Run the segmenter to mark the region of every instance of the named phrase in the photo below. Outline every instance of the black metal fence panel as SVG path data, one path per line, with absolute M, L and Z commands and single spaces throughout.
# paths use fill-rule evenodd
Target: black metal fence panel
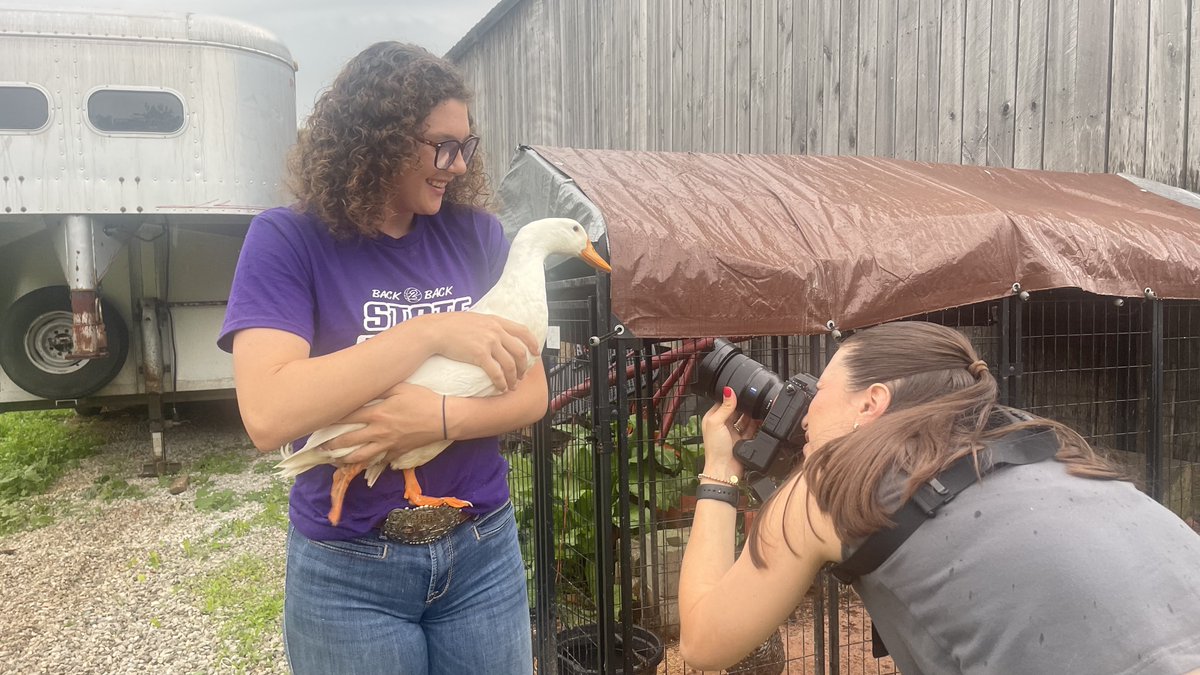
M 679 657 L 678 574 L 689 530 L 703 448 L 698 421 L 714 401 L 693 391 L 697 358 L 712 346 L 712 339 L 646 340 L 617 335 L 604 303 L 596 299 L 604 288 L 579 285 L 561 290 L 550 304 L 552 332 L 544 358 L 551 387 L 551 414 L 528 433 L 512 435 L 508 447 L 513 492 L 530 585 L 538 673 L 692 673 Z M 1142 487 L 1195 527 L 1200 524 L 1200 303 L 1146 299 L 1118 300 L 1069 291 L 1050 291 L 945 310 L 916 317 L 956 328 L 969 338 L 1000 382 L 1002 402 L 1070 425 L 1121 464 Z M 800 606 L 768 641 L 731 673 L 895 674 L 892 660 L 872 657 L 870 620 L 854 592 L 823 575 Z M 764 337 L 737 341 L 746 354 L 784 378 L 800 373 L 818 375 L 838 345 L 833 335 Z M 749 499 L 739 508 L 738 542 L 744 541 L 757 511 Z

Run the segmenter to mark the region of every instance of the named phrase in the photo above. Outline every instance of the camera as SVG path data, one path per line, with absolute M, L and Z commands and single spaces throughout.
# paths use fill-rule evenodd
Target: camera
M 739 441 L 734 445 L 733 453 L 746 469 L 746 483 L 757 498 L 764 501 L 772 494 L 800 456 L 806 438 L 801 423 L 816 392 L 817 378 L 804 372 L 785 380 L 769 369 L 743 353 L 741 349 L 725 339 L 717 339 L 712 349 L 699 362 L 693 392 L 719 402 L 723 400 L 723 389 L 728 385 L 735 393 L 737 411 L 761 422 L 758 434 L 752 439 Z

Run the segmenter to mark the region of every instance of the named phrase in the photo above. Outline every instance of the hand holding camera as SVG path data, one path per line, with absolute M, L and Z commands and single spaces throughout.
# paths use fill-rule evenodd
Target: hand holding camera
M 805 439 L 801 423 L 816 392 L 817 379 L 808 373 L 801 373 L 786 380 L 743 353 L 741 349 L 724 339 L 716 339 L 712 350 L 699 362 L 697 379 L 692 391 L 721 403 L 726 388 L 731 389 L 736 399 L 736 410 L 743 415 L 741 419 L 761 420 L 756 434 L 736 416 L 730 416 L 731 423 L 740 425 L 733 430 L 739 436 L 748 433 L 753 437 L 736 440 L 732 454 L 746 469 L 745 483 L 758 499 L 765 501 L 800 458 Z

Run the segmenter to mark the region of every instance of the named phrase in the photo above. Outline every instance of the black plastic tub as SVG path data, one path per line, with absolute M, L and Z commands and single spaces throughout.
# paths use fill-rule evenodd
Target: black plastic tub
M 557 663 L 559 675 L 603 675 L 600 670 L 599 631 L 597 624 L 588 624 L 563 631 L 557 634 Z M 653 675 L 664 656 L 664 647 L 659 637 L 652 632 L 634 625 L 631 630 L 633 672 L 627 675 Z M 617 631 L 614 637 L 616 643 L 614 648 L 616 667 L 613 671 L 616 675 L 625 675 L 624 662 L 626 648 L 622 640 L 621 632 Z

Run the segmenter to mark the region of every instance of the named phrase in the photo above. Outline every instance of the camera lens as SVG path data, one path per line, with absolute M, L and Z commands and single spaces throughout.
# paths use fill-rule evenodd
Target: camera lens
M 783 380 L 769 369 L 742 353 L 741 349 L 724 339 L 717 339 L 712 350 L 699 362 L 695 391 L 718 402 L 722 400 L 724 387 L 728 386 L 734 391 L 737 401 L 737 409 L 755 419 L 763 419 L 783 386 Z

